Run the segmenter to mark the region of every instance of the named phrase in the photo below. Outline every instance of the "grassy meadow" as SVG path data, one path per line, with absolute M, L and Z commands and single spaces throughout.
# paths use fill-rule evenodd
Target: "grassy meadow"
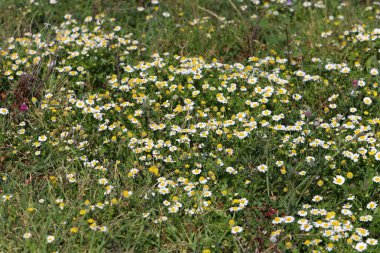
M 0 252 L 261 252 L 380 252 L 380 110 L 379 84 L 380 42 L 380 1 L 251 0 L 0 0 Z

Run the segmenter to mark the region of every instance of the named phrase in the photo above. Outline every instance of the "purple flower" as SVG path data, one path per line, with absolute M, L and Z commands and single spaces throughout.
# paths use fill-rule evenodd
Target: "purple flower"
M 311 118 L 312 112 L 310 110 L 306 110 L 308 111 L 305 111 L 305 116 L 309 118 L 310 116 Z
M 26 112 L 28 109 L 28 105 L 26 103 L 22 103 L 20 106 L 20 110 L 23 112 Z
M 357 88 L 358 84 L 358 80 L 353 80 L 353 82 L 352 83 L 354 88 Z
M 291 6 L 292 4 L 292 0 L 287 0 L 287 1 L 286 5 Z

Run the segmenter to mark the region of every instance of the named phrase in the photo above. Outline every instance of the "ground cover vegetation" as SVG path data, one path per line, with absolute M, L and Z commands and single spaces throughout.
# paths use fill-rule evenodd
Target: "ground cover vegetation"
M 0 232 L 0 250 L 6 252 L 336 252 L 379 252 L 380 222 L 380 134 L 379 79 L 380 1 L 300 1 L 274 0 L 123 1 L 2 0 L 0 4 L 0 127 Z

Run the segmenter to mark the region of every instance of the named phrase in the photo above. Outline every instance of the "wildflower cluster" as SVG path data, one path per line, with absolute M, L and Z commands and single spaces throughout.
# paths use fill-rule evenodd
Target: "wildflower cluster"
M 228 245 L 228 239 L 240 243 L 253 235 L 266 234 L 271 244 L 287 250 L 295 247 L 306 252 L 378 250 L 380 165 L 379 66 L 368 64 L 367 58 L 336 62 L 328 58 L 311 56 L 312 67 L 308 68 L 289 58 L 277 56 L 276 51 L 264 57 L 250 57 L 242 62 L 230 64 L 214 59 L 209 61 L 201 57 L 187 57 L 169 53 L 146 54 L 147 49 L 119 26 L 101 15 L 78 21 L 65 15 L 65 23 L 51 28 L 49 35 L 27 33 L 22 37 L 10 38 L 0 52 L 1 79 L 9 87 L 9 99 L 0 103 L 0 125 L 4 127 L 1 143 L 8 148 L 0 158 L 9 161 L 13 168 L 7 167 L 2 178 L 2 210 L 15 228 L 18 238 L 27 244 L 34 240 L 58 250 L 61 244 L 91 238 L 107 238 L 107 234 L 117 233 L 138 236 L 146 232 L 146 238 L 175 237 L 178 229 L 196 231 L 198 226 L 208 234 L 208 224 L 226 238 L 224 246 L 215 246 L 219 238 L 205 244 L 227 251 L 233 247 Z M 366 29 L 357 26 L 338 38 L 347 41 L 349 47 L 378 47 L 379 29 Z M 269 2 L 250 1 L 250 5 L 238 7 L 245 12 L 252 5 L 267 4 L 269 15 L 277 15 L 274 9 L 269 8 Z M 303 2 L 302 8 L 325 8 L 323 1 Z M 292 1 L 276 1 L 272 6 L 282 5 L 280 11 L 292 7 Z M 38 219 L 50 224 L 34 228 L 27 225 Z M 13 169 L 23 169 L 22 178 L 11 177 Z M 26 81 L 29 92 L 18 91 Z M 332 33 L 326 32 L 320 36 L 326 40 Z M 21 204 L 18 200 L 27 197 L 29 202 Z M 193 26 L 208 19 L 192 21 Z M 11 182 L 24 182 L 20 188 Z M 22 187 L 33 192 L 30 197 Z M 165 12 L 162 15 L 168 18 L 172 15 Z

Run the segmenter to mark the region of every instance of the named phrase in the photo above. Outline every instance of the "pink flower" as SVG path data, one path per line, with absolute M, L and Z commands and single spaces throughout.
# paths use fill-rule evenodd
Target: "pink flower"
M 22 103 L 20 106 L 20 110 L 23 112 L 26 112 L 28 109 L 28 105 L 26 103 Z

